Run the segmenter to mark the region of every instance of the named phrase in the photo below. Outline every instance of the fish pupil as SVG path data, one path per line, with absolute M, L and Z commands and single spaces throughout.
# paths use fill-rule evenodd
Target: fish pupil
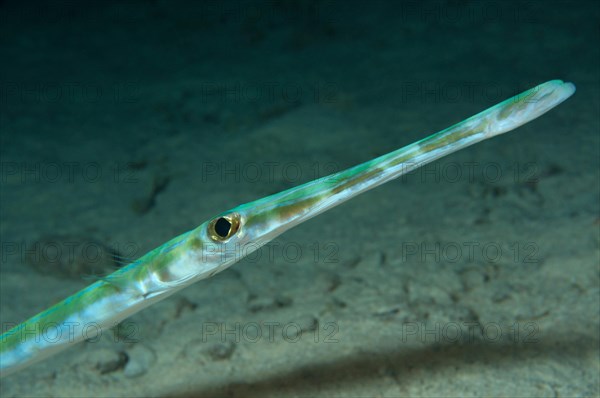
M 231 229 L 232 224 L 226 219 L 222 217 L 220 218 L 219 218 L 215 224 L 214 228 L 216 233 L 222 238 L 226 238 L 228 235 Z

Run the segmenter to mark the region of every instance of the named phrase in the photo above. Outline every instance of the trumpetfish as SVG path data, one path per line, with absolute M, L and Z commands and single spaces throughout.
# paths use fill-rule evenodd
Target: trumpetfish
M 237 207 L 219 214 L 194 229 L 172 239 L 131 263 L 104 277 L 4 333 L 0 337 L 0 378 L 50 356 L 80 341 L 94 337 L 89 331 L 98 333 L 117 324 L 126 318 L 192 284 L 222 271 L 289 229 L 364 192 L 396 178 L 423 165 L 478 142 L 512 130 L 540 116 L 570 97 L 575 91 L 575 85 L 555 79 L 519 94 L 455 125 L 400 149 L 348 169 Z M 51 327 L 56 338 L 43 338 Z

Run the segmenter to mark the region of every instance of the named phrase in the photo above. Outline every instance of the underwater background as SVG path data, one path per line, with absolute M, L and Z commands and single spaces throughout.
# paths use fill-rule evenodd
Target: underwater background
M 86 286 L 93 280 L 228 209 L 354 165 L 412 143 L 540 83 L 557 78 L 576 84 L 577 94 L 551 112 L 515 131 L 460 151 L 354 199 L 303 224 L 228 269 L 138 313 L 113 330 L 1 380 L 0 396 L 229 396 L 233 397 L 360 396 L 599 396 L 600 62 L 599 3 L 594 1 L 181 1 L 85 1 L 22 2 L 0 1 L 0 183 L 0 322 L 4 331 Z

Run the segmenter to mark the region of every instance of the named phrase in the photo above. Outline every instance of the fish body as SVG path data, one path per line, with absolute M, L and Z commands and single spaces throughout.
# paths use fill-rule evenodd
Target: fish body
M 113 327 L 131 315 L 202 279 L 208 278 L 225 269 L 291 228 L 364 192 L 396 178 L 423 165 L 478 142 L 509 131 L 540 116 L 571 96 L 575 90 L 574 84 L 553 80 L 529 90 L 442 131 L 395 151 L 348 169 L 226 211 L 203 223 L 196 228 L 172 239 L 119 270 L 99 280 L 1 335 L 0 340 L 0 378 L 56 353 L 82 340 L 93 338 L 105 329 Z

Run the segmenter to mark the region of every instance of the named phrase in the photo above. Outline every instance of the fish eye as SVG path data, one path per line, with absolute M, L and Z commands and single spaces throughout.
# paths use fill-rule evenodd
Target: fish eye
M 211 238 L 215 241 L 220 242 L 225 242 L 238 232 L 240 225 L 240 215 L 237 213 L 230 214 L 218 217 L 211 221 L 208 227 L 208 233 Z

